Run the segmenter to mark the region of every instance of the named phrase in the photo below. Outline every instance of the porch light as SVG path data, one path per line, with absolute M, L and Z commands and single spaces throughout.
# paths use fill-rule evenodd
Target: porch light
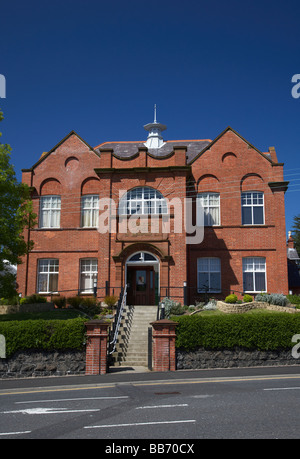
M 165 319 L 165 304 L 163 303 L 161 303 L 161 319 Z

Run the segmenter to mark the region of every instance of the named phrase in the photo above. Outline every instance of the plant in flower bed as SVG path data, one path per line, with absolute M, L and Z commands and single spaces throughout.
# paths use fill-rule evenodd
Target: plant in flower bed
M 166 297 L 161 301 L 161 305 L 163 302 L 165 309 L 165 316 L 168 320 L 172 315 L 180 315 L 185 314 L 186 310 L 186 308 L 182 307 L 180 303 L 176 302 L 176 301 L 171 299 L 171 298 Z
M 267 293 L 262 293 L 257 295 L 256 294 L 255 301 L 265 302 L 269 304 L 280 306 L 286 306 L 290 303 L 288 299 L 285 295 L 276 293 L 271 294 Z
M 48 300 L 44 297 L 38 294 L 34 294 L 20 299 L 20 304 L 29 304 L 46 303 L 47 301 Z
M 101 306 L 99 302 L 98 302 L 96 298 L 86 297 L 75 296 L 73 297 L 67 298 L 66 303 L 75 309 L 86 315 L 87 317 L 92 318 L 101 312 Z
M 110 310 L 111 309 L 117 304 L 118 298 L 116 295 L 108 295 L 104 297 L 104 302 Z
M 228 303 L 233 304 L 237 302 L 238 300 L 237 296 L 235 294 L 231 294 L 229 295 L 225 298 L 225 302 Z
M 237 295 L 233 294 L 229 294 L 225 299 L 225 302 L 228 303 L 233 304 L 237 303 L 238 304 L 251 302 L 253 301 L 253 297 L 252 296 L 248 294 L 244 294 L 243 299 L 243 301 L 239 300 L 238 299 Z
M 66 306 L 66 297 L 62 296 L 58 296 L 56 297 L 52 297 L 52 301 L 55 305 L 59 309 L 67 307 Z
M 248 303 L 246 302 L 251 302 L 253 301 L 253 297 L 251 295 L 247 294 L 246 293 L 243 297 L 243 302 Z
M 17 296 L 13 296 L 15 297 L 7 298 L 0 298 L 0 305 L 18 305 L 19 303 L 19 297 Z
M 291 295 L 287 295 L 287 297 L 288 301 L 298 309 L 300 309 L 300 295 L 297 295 L 293 294 Z

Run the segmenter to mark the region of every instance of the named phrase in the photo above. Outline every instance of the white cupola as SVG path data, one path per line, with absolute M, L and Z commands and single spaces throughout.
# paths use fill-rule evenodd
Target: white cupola
M 161 148 L 165 143 L 162 136 L 162 131 L 167 129 L 167 127 L 166 126 L 162 124 L 157 122 L 156 117 L 156 103 L 154 106 L 154 119 L 153 123 L 149 123 L 144 126 L 144 129 L 149 132 L 147 140 L 144 145 L 149 149 L 154 149 Z

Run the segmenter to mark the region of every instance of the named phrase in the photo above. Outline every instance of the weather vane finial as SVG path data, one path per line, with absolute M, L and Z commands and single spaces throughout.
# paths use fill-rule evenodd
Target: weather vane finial
M 154 104 L 154 122 L 144 125 L 144 129 L 149 132 L 147 139 L 147 140 L 144 145 L 149 149 L 157 149 L 162 147 L 165 143 L 162 136 L 162 131 L 163 131 L 168 128 L 164 125 L 158 122 L 156 118 L 157 114 L 157 106 L 158 105 Z

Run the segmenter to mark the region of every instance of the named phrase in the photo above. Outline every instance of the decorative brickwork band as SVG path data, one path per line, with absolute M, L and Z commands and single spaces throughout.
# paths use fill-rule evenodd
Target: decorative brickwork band
M 107 350 L 108 328 L 110 323 L 106 322 L 102 320 L 93 320 L 85 323 L 87 330 L 86 360 L 86 375 L 106 374 L 107 370 Z
M 175 322 L 165 319 L 151 323 L 153 330 L 153 371 L 176 371 L 175 341 L 176 337 L 175 329 L 178 324 Z

